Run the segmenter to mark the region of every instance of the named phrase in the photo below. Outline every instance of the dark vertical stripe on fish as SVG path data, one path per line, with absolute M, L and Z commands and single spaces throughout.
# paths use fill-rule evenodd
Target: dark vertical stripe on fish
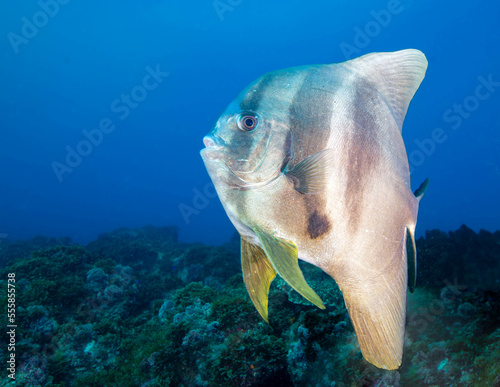
M 334 114 L 334 102 L 335 94 L 331 86 L 332 75 L 331 68 L 323 67 L 312 67 L 299 88 L 289 109 L 289 117 L 290 127 L 293 137 L 293 159 L 291 163 L 291 168 L 309 156 L 324 149 L 330 136 L 332 115 Z M 304 230 L 304 235 L 312 239 L 318 239 L 330 231 L 332 223 L 326 212 L 326 191 L 321 193 L 301 195 L 307 216 L 307 223 Z
M 256 84 L 250 87 L 247 92 L 245 97 L 240 104 L 240 109 L 243 111 L 257 112 L 266 90 L 269 86 L 273 78 L 273 74 L 270 73 L 263 76 L 258 80 Z
M 334 107 L 334 100 L 335 94 L 326 86 L 330 84 L 330 79 L 333 75 L 330 68 L 322 66 L 320 67 L 312 67 L 309 71 L 297 92 L 290 106 L 289 111 L 290 128 L 292 132 L 294 140 L 293 152 L 294 151 L 292 164 L 295 165 L 307 157 L 323 149 L 329 138 L 331 129 L 330 125 Z
M 365 183 L 370 180 L 367 178 L 373 170 L 377 168 L 380 162 L 381 152 L 378 136 L 379 129 L 370 108 L 379 98 L 375 89 L 370 86 L 362 89 L 356 87 L 356 94 L 354 97 L 354 107 L 351 119 L 353 122 L 353 129 L 350 136 L 346 139 L 347 163 L 345 166 L 347 175 L 347 182 L 344 196 L 346 201 L 347 212 L 350 216 L 349 226 L 352 233 L 356 232 L 360 223 L 360 219 L 365 192 Z

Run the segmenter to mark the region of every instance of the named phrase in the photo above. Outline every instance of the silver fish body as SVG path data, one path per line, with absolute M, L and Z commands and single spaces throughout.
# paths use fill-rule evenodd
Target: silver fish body
M 324 309 L 321 300 L 307 284 L 296 262 L 298 258 L 317 266 L 332 276 L 340 287 L 365 360 L 381 368 L 396 369 L 402 364 L 408 279 L 407 241 L 410 247 L 411 273 L 415 271 L 414 235 L 419 202 L 424 188 L 415 196 L 411 190 L 407 155 L 401 134 L 403 122 L 409 103 L 424 77 L 427 66 L 425 56 L 418 50 L 404 50 L 392 53 L 374 53 L 340 64 L 306 66 L 271 72 L 258 79 L 243 91 L 221 116 L 211 134 L 204 138 L 205 147 L 201 154 L 224 208 L 242 238 L 242 265 L 245 282 L 251 298 L 263 318 L 267 320 L 267 292 L 276 272 L 308 300 Z

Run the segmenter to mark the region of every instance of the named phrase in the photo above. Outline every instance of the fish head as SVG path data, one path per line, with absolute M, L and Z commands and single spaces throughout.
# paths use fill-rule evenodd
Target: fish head
M 283 102 L 278 95 L 269 95 L 263 99 L 262 97 L 265 86 L 274 75 L 270 73 L 258 79 L 247 87 L 227 108 L 218 120 L 214 128 L 203 140 L 205 148 L 200 152 L 209 173 L 217 189 L 226 189 L 247 190 L 268 184 L 274 180 L 281 174 L 291 157 L 291 149 L 292 135 L 286 119 L 286 112 L 275 108 Z

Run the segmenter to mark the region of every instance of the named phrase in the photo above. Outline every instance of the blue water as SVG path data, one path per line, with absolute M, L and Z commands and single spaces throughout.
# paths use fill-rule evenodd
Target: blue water
M 474 229 L 500 229 L 500 26 L 500 3 L 493 1 L 315 1 L 212 0 L 196 1 L 101 1 L 96 3 L 73 0 L 49 0 L 38 2 L 8 2 L 1 6 L 0 22 L 0 237 L 25 238 L 36 235 L 69 236 L 81 244 L 117 227 L 136 227 L 146 225 L 178 225 L 182 240 L 221 244 L 232 235 L 233 229 L 213 191 L 199 152 L 203 145 L 201 141 L 230 101 L 252 80 L 269 71 L 297 65 L 338 62 L 370 52 L 417 48 L 427 54 L 429 70 L 409 109 L 403 132 L 412 168 L 412 184 L 415 189 L 428 176 L 432 182 L 421 205 L 417 230 L 458 228 L 463 223 Z

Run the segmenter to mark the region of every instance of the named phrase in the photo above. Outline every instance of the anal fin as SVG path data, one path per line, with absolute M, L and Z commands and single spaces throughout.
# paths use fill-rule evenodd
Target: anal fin
M 405 237 L 403 237 L 398 247 L 389 255 L 392 259 L 388 262 L 383 271 L 376 273 L 376 267 L 372 267 L 369 271 L 358 272 L 358 281 L 352 281 L 348 283 L 339 283 L 363 356 L 367 361 L 382 369 L 393 370 L 397 369 L 401 366 L 404 348 L 404 336 L 406 320 L 407 280 L 406 249 Z

